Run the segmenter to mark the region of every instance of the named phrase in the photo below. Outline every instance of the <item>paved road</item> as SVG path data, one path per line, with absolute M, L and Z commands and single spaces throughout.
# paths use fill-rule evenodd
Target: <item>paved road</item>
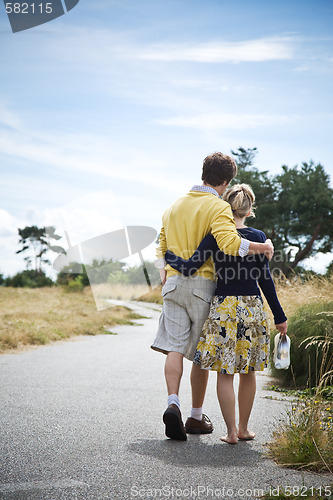
M 278 424 L 276 419 L 287 403 L 267 398 L 276 394 L 262 390 L 269 377 L 263 373 L 257 377 L 259 387 L 252 418 L 252 428 L 257 434 L 256 441 L 229 446 L 218 439 L 225 431 L 215 393 L 215 375 L 211 373 L 205 407 L 215 426 L 213 434 L 206 436 L 189 436 L 188 442 L 174 442 L 165 438 L 161 417 L 166 405 L 166 399 L 163 372 L 164 356 L 148 348 L 156 332 L 160 306 L 131 303 L 136 310 L 151 319 L 138 320 L 141 326 L 121 326 L 112 329 L 119 335 L 104 335 L 63 342 L 17 354 L 0 356 L 1 403 L 0 414 L 0 498 L 8 500 L 98 500 L 107 499 L 118 500 L 162 498 L 176 499 L 195 498 L 256 498 L 258 491 L 280 486 L 316 486 L 333 484 L 332 477 L 301 473 L 279 467 L 264 456 L 265 446 L 273 427 Z M 182 409 L 185 419 L 190 409 L 189 362 L 186 362 L 181 394 Z

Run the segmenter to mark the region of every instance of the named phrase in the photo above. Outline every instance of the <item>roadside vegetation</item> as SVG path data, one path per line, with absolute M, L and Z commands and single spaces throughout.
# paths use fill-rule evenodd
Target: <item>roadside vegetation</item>
M 272 439 L 268 446 L 268 455 L 282 466 L 327 473 L 333 473 L 333 389 L 332 385 L 333 373 L 333 278 L 312 277 L 302 280 L 298 278 L 291 282 L 285 281 L 278 283 L 277 288 L 279 297 L 288 317 L 288 334 L 291 339 L 291 367 L 287 370 L 276 370 L 271 362 L 271 371 L 275 379 L 275 389 L 293 397 L 290 407 L 278 421 L 272 434 Z M 314 498 L 321 498 L 318 493 Z
M 132 321 L 142 317 L 125 307 L 114 307 L 98 312 L 89 286 L 81 293 L 67 293 L 63 287 L 29 288 L 8 288 L 0 287 L 0 353 L 2 353 L 24 348 L 30 345 L 44 345 L 54 341 L 60 340 L 79 335 L 94 335 L 104 333 L 111 333 L 107 330 L 118 324 L 133 324 Z

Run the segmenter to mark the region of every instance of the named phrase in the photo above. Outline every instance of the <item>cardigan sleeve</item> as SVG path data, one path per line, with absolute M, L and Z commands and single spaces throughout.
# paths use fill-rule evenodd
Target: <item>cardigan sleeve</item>
M 158 260 L 164 258 L 164 255 L 167 249 L 166 238 L 164 227 L 162 225 L 159 236 L 159 242 L 158 246 L 156 250 L 156 256 Z
M 279 324 L 285 322 L 287 318 L 279 301 L 276 291 L 274 283 L 270 271 L 268 259 L 261 255 L 256 257 L 260 263 L 261 270 L 259 278 L 258 283 L 262 291 L 273 314 L 275 324 Z M 260 235 L 261 241 L 265 241 L 267 238 L 264 232 L 260 231 Z
M 216 213 L 211 224 L 211 232 L 215 239 L 220 250 L 229 255 L 238 256 L 241 243 L 241 239 L 237 231 L 234 219 L 232 213 L 230 205 L 226 203 L 226 205 L 222 211 L 220 206 Z
M 273 314 L 275 324 L 279 324 L 285 322 L 287 318 L 280 303 L 278 298 L 273 280 L 271 275 L 267 258 L 265 256 L 265 260 L 263 264 L 263 268 L 260 277 L 258 281 L 260 287 L 264 295 Z

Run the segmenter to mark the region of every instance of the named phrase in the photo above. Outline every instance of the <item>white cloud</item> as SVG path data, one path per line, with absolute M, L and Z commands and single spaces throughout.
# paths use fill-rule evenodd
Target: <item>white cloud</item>
M 6 276 L 15 274 L 16 272 L 25 268 L 25 264 L 22 255 L 15 254 L 20 247 L 18 243 L 19 239 L 18 228 L 25 226 L 24 222 L 14 216 L 6 210 L 1 208 L 0 211 L 0 236 L 1 240 L 0 251 L 0 272 Z
M 230 91 L 230 86 L 225 84 L 225 85 L 218 84 L 215 82 L 209 80 L 184 79 L 174 80 L 170 82 L 177 87 L 184 88 L 196 89 L 208 91 L 213 91 L 226 92 Z
M 301 42 L 307 42 L 294 34 L 287 35 L 283 34 L 269 37 L 237 41 L 228 41 L 221 39 L 211 40 L 207 39 L 199 43 L 194 38 L 184 42 L 166 42 L 151 44 L 142 40 L 145 34 L 139 30 L 116 31 L 88 26 L 72 26 L 68 32 L 68 26 L 59 23 L 57 35 L 61 34 L 61 39 L 57 36 L 48 38 L 38 50 L 41 57 L 53 53 L 52 68 L 57 58 L 62 65 L 69 63 L 72 69 L 76 69 L 88 71 L 97 70 L 99 74 L 113 74 L 119 71 L 119 60 L 123 63 L 128 60 L 171 62 L 183 61 L 203 63 L 223 63 L 260 62 L 290 60 L 296 57 L 296 43 Z
M 11 110 L 5 102 L 6 101 L 0 100 L 0 107 L 1 125 L 6 128 L 21 129 L 19 128 L 23 125 L 18 115 Z
M 303 261 L 302 262 L 302 266 L 303 265 L 305 269 L 312 269 L 319 273 L 324 274 L 326 273 L 328 265 L 332 262 L 333 262 L 333 253 L 326 253 L 324 254 L 320 252 L 315 255 Z
M 296 72 L 306 72 L 311 70 L 311 67 L 307 64 L 303 64 L 303 65 L 295 67 L 294 70 Z
M 68 244 L 72 246 L 83 241 L 108 232 L 115 231 L 123 227 L 123 223 L 112 188 L 103 191 L 88 193 L 84 196 L 76 199 L 57 209 L 45 211 L 45 225 L 55 225 L 58 233 L 65 235 L 66 231 L 69 240 Z M 63 245 L 67 246 L 66 239 L 63 239 Z
M 293 121 L 295 117 L 283 115 L 247 114 L 220 114 L 216 115 L 212 114 L 207 114 L 203 115 L 186 117 L 176 117 L 157 120 L 158 123 L 162 125 L 167 126 L 200 129 L 250 129 L 264 127 L 274 125 L 282 125 Z
M 18 219 L 10 214 L 7 210 L 3 209 L 0 208 L 0 237 L 2 238 L 7 237 L 11 237 L 15 235 L 16 239 L 18 237 L 17 228 L 19 227 L 19 223 Z
M 295 52 L 293 45 L 294 38 L 281 36 L 247 41 L 233 42 L 220 41 L 197 44 L 188 43 L 184 44 L 161 44 L 146 48 L 140 48 L 138 52 L 138 57 L 143 60 L 160 61 L 183 61 L 209 63 L 217 63 L 262 62 L 293 59 Z

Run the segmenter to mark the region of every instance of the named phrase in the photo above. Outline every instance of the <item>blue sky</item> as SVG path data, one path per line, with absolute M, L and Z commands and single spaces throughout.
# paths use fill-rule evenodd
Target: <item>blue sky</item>
M 66 226 L 72 242 L 116 229 L 123 224 L 152 226 L 158 230 L 163 211 L 195 183 L 199 183 L 203 158 L 214 151 L 229 152 L 240 147 L 258 147 L 256 166 L 273 174 L 279 173 L 283 164 L 291 166 L 312 159 L 323 164 L 328 174 L 333 175 L 332 129 L 333 33 L 333 5 L 331 1 L 303 0 L 271 2 L 263 1 L 184 0 L 159 2 L 148 0 L 80 0 L 79 4 L 64 16 L 34 29 L 12 34 L 3 3 L 0 7 L 1 67 L 0 92 L 0 239 L 0 271 L 7 275 L 24 268 L 23 257 L 14 255 L 18 245 L 17 226 L 54 224 L 62 235 Z M 315 267 L 322 272 L 331 259 L 327 256 L 316 260 Z M 64 217 L 59 219 L 60 208 Z

